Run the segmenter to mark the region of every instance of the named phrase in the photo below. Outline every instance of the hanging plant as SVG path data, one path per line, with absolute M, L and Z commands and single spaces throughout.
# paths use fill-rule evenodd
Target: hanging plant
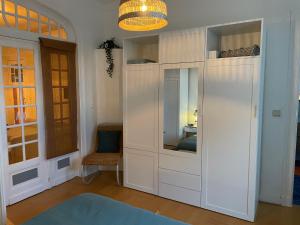
M 110 39 L 105 41 L 99 45 L 100 50 L 101 49 L 105 49 L 106 55 L 106 61 L 108 65 L 106 71 L 110 78 L 112 78 L 113 73 L 114 69 L 114 60 L 112 54 L 112 49 L 120 49 L 121 47 L 116 43 L 114 38 L 112 38 Z

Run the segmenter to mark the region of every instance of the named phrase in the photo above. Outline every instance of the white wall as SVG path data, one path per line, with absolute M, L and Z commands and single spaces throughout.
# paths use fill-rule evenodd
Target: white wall
M 287 130 L 289 113 L 288 104 L 291 81 L 289 71 L 290 18 L 290 10 L 300 9 L 299 0 L 210 0 L 166 0 L 169 10 L 169 25 L 166 30 L 181 29 L 248 19 L 259 18 L 265 18 L 267 33 L 266 66 L 264 118 L 262 148 L 261 191 L 261 199 L 265 201 L 282 204 L 282 199 L 288 196 L 282 196 L 285 183 L 284 180 L 286 171 L 284 166 L 288 147 L 288 137 Z M 73 24 L 78 35 L 80 54 L 80 69 L 84 75 L 84 85 L 86 102 L 83 103 L 82 107 L 86 112 L 85 123 L 86 140 L 85 144 L 87 149 L 91 149 L 96 122 L 95 107 L 95 67 L 93 57 L 94 50 L 100 40 L 114 36 L 120 38 L 136 35 L 135 33 L 125 32 L 118 29 L 117 22 L 118 7 L 119 1 L 105 0 L 39 0 L 42 2 L 55 9 L 67 17 Z M 283 112 L 280 118 L 272 118 L 272 110 L 279 109 Z

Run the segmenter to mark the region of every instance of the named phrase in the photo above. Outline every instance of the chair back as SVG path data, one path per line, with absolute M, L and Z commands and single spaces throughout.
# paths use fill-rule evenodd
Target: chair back
M 98 126 L 97 132 L 100 131 L 119 131 L 121 132 L 120 141 L 120 149 L 119 149 L 121 153 L 123 150 L 123 124 L 111 123 L 103 123 Z M 97 134 L 97 144 L 99 143 L 98 136 Z

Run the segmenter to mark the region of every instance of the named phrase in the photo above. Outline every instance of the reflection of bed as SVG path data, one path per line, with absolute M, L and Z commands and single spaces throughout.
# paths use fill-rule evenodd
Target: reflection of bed
M 22 225 L 70 225 L 187 225 L 187 224 L 164 217 L 142 209 L 136 208 L 109 198 L 93 194 L 82 194 L 67 201 L 55 207 L 50 209 Z
M 197 139 L 197 135 L 193 135 L 182 139 L 178 144 L 176 148 L 178 150 L 183 150 L 196 152 Z

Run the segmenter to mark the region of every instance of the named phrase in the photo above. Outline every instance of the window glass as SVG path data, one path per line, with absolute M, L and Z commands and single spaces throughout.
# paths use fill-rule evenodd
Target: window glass
M 19 4 L 17 8 L 18 12 L 18 16 L 27 17 L 27 8 L 24 7 L 20 5 Z
M 28 23 L 27 18 L 23 18 L 19 17 L 18 20 L 18 29 L 20 30 L 27 31 L 28 29 Z
M 15 14 L 15 3 L 11 1 L 6 0 L 4 1 L 5 5 L 5 11 L 6 13 Z
M 20 146 L 14 147 L 8 149 L 9 160 L 9 164 L 13 164 L 18 163 L 23 161 L 23 148 L 21 144 Z
M 54 21 L 50 21 L 51 32 L 51 36 L 55 37 L 59 37 L 59 29 L 57 23 Z
M 34 65 L 34 51 L 31 49 L 20 49 L 20 58 L 21 66 L 24 67 L 31 67 L 31 69 Z
M 30 32 L 37 33 L 39 32 L 39 29 L 38 22 L 34 20 L 30 20 Z
M 0 12 L 0 27 L 2 27 L 6 26 L 5 21 L 4 21 L 2 12 Z M 0 3 L 0 5 L 1 5 L 1 4 Z
M 30 19 L 38 20 L 38 13 L 32 10 L 29 10 L 29 15 Z
M 6 14 L 5 16 L 9 26 L 12 27 L 16 27 L 16 20 L 15 16 L 9 15 Z
M 34 143 L 26 144 L 25 146 L 26 160 L 28 160 L 33 159 L 38 157 L 38 143 L 36 142 Z

